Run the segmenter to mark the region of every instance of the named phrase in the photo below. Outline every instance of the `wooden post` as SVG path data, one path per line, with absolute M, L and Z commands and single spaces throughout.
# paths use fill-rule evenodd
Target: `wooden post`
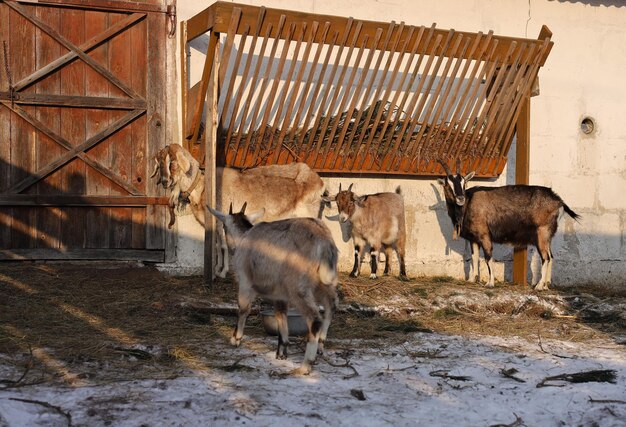
M 206 115 L 206 125 L 204 150 L 205 164 L 205 192 L 206 202 L 210 207 L 215 207 L 215 184 L 217 129 L 217 117 L 218 113 L 217 109 L 218 99 L 218 67 L 219 45 L 215 39 L 219 40 L 219 34 L 212 32 L 212 41 L 209 45 L 206 61 L 213 63 L 208 78 L 207 94 Z M 208 210 L 205 206 L 204 273 L 204 286 L 212 284 L 214 277 L 214 239 L 216 227 L 216 219 Z
M 516 152 L 515 175 L 515 184 L 529 184 L 530 137 L 530 95 L 521 101 L 521 110 L 516 125 Z M 527 284 L 528 267 L 527 256 L 527 248 L 521 249 L 514 249 L 513 260 L 513 282 L 523 285 Z

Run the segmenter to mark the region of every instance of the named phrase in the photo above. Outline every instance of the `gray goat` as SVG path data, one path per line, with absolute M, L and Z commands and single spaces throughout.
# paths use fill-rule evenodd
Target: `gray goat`
M 495 280 L 493 270 L 490 264 L 492 256 L 493 243 L 504 243 L 519 247 L 533 245 L 537 248 L 542 260 L 541 279 L 534 288 L 538 290 L 547 290 L 551 282 L 553 256 L 551 250 L 551 241 L 557 229 L 559 214 L 561 208 L 574 219 L 580 218 L 556 193 L 549 188 L 541 186 L 513 185 L 498 187 L 474 187 L 466 190 L 466 183 L 474 176 L 474 172 L 461 176 L 460 160 L 457 160 L 457 171 L 455 175 L 443 160 L 439 159 L 440 163 L 448 176 L 437 179 L 444 189 L 448 213 L 453 223 L 455 239 L 459 235 L 471 243 L 472 253 L 472 272 L 469 277 L 478 282 L 478 260 L 480 247 L 482 247 L 489 272 L 487 287 L 493 287 Z
M 404 203 L 399 186 L 394 193 L 388 192 L 359 196 L 352 192 L 353 183 L 347 190 L 342 191 L 340 183 L 339 191 L 334 197 L 322 197 L 325 202 L 336 202 L 341 222 L 351 221 L 351 234 L 353 238 L 355 247 L 354 266 L 350 276 L 357 277 L 360 273 L 360 266 L 366 244 L 371 247 L 371 271 L 370 278 L 377 278 L 377 261 L 380 250 L 384 248 L 386 257 L 384 275 L 389 273 L 392 250 L 396 251 L 400 267 L 400 276 L 406 277 L 405 258 L 405 250 L 406 236 Z
M 234 250 L 234 268 L 238 283 L 238 299 L 239 311 L 238 322 L 230 342 L 239 347 L 242 338 L 246 320 L 250 312 L 252 302 L 259 296 L 273 301 L 279 333 L 276 357 L 283 360 L 287 356 L 288 330 L 286 313 L 289 305 L 297 309 L 306 321 L 308 327 L 307 342 L 303 363 L 296 374 L 309 374 L 318 350 L 321 354 L 337 301 L 338 275 L 337 271 L 338 251 L 328 228 L 321 220 L 314 218 L 293 218 L 270 222 L 263 222 L 253 225 L 264 213 L 264 209 L 249 216 L 245 215 L 245 203 L 240 212 L 233 214 L 231 204 L 230 213 L 226 215 L 209 207 L 210 212 L 224 223 L 228 243 Z M 320 304 L 324 310 L 320 313 Z

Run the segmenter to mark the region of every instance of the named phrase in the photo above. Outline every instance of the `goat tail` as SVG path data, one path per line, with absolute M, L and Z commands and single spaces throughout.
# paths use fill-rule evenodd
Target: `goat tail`
M 401 192 L 401 188 L 402 187 L 398 186 L 395 191 L 396 194 L 400 195 L 403 193 Z
M 581 218 L 581 216 L 573 211 L 567 204 L 563 203 L 563 208 L 566 213 L 575 220 L 578 221 L 579 218 Z
M 338 251 L 333 242 L 323 242 L 325 243 L 319 246 L 318 255 L 320 260 L 319 275 L 320 282 L 326 285 L 336 285 L 338 281 L 337 262 L 338 264 Z

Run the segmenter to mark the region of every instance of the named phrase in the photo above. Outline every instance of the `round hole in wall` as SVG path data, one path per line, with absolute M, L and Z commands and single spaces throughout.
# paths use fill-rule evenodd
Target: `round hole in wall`
M 596 124 L 595 126 L 595 121 L 590 117 L 584 117 L 580 124 L 581 131 L 585 134 L 588 135 L 592 134 L 595 130 Z

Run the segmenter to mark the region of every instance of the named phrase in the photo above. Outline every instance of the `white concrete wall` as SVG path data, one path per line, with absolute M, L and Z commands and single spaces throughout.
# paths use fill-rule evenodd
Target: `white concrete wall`
M 569 206 L 583 217 L 579 224 L 564 216 L 552 245 L 555 257 L 554 282 L 563 285 L 596 282 L 612 284 L 626 284 L 626 243 L 623 235 L 626 225 L 626 125 L 625 119 L 626 79 L 622 76 L 626 66 L 626 5 L 619 0 L 611 1 L 481 0 L 460 2 L 456 0 L 385 1 L 363 0 L 311 0 L 293 1 L 241 1 L 248 4 L 381 21 L 404 21 L 408 24 L 427 25 L 436 22 L 438 28 L 485 32 L 491 30 L 500 35 L 536 38 L 544 23 L 553 31 L 554 48 L 540 74 L 541 95 L 532 99 L 530 183 L 551 187 L 562 196 Z M 393 190 L 401 184 L 405 197 L 408 233 L 407 268 L 409 276 L 432 275 L 464 276 L 467 266 L 462 262 L 466 249 L 464 241 L 451 241 L 452 230 L 436 179 L 412 179 L 330 178 L 324 180 L 331 192 L 335 192 L 340 181 L 345 185 L 354 181 L 356 192 L 361 194 Z M 202 272 L 202 230 L 189 215 L 178 221 L 179 234 L 176 263 L 162 266 L 171 272 Z M 344 242 L 337 222 L 329 221 L 342 255 L 340 261 L 342 270 L 350 270 L 352 261 L 352 242 Z M 512 251 L 504 246 L 496 249 L 497 277 L 510 279 Z M 212 3 L 193 0 L 178 0 L 178 20 L 186 20 Z M 509 157 L 509 166 L 499 179 L 480 183 L 484 185 L 501 185 L 514 182 L 514 146 Z M 597 131 L 591 136 L 585 136 L 580 129 L 580 122 L 586 115 L 595 119 Z M 199 80 L 203 58 L 195 52 L 192 57 L 192 80 Z M 531 251 L 536 271 L 539 257 Z M 398 272 L 394 259 L 393 272 Z M 326 215 L 336 214 L 335 208 Z

